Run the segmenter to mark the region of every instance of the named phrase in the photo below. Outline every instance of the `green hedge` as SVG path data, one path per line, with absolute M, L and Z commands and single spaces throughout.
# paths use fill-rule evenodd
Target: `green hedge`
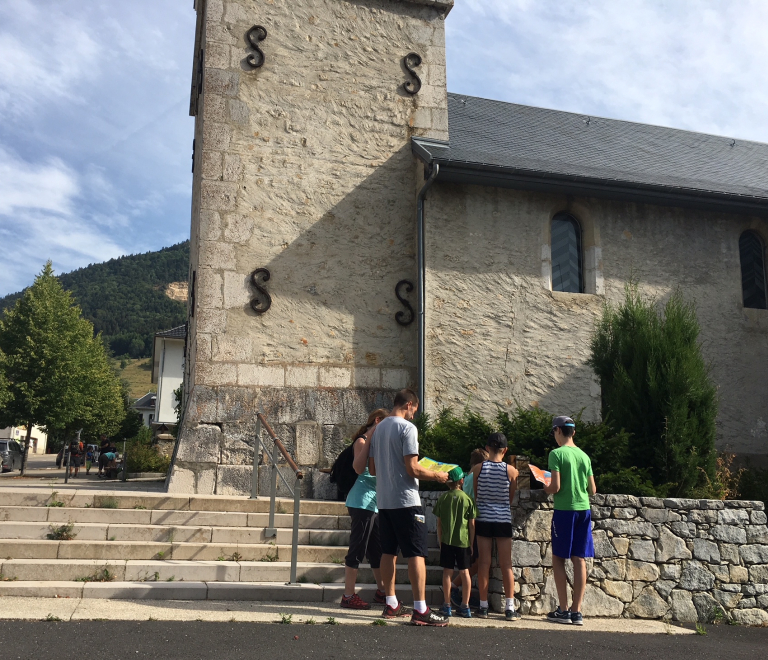
M 161 455 L 157 450 L 156 446 L 152 442 L 153 438 L 151 429 L 143 426 L 139 431 L 136 436 L 128 440 L 126 448 L 128 469 L 129 473 L 146 472 L 155 472 L 166 473 L 170 465 L 171 459 L 167 456 Z

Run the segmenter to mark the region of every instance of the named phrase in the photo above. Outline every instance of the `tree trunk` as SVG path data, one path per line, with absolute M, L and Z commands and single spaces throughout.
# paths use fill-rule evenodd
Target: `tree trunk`
M 29 447 L 33 424 L 30 421 L 27 425 L 26 435 L 23 449 L 22 458 L 22 462 L 20 471 L 20 475 L 24 477 L 26 469 L 27 458 Z

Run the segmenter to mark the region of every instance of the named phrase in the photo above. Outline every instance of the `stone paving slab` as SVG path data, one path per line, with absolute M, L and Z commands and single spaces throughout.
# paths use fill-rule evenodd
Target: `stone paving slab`
M 379 608 L 368 611 L 349 611 L 330 604 L 279 603 L 244 601 L 136 601 L 66 598 L 25 598 L 5 596 L 0 598 L 0 619 L 35 620 L 45 619 L 49 614 L 65 620 L 121 620 L 144 621 L 149 619 L 171 621 L 241 621 L 279 623 L 282 615 L 290 615 L 292 624 L 304 624 L 311 619 L 317 624 L 326 624 L 330 616 L 337 624 L 352 625 L 370 625 L 382 616 Z M 660 622 L 634 619 L 587 619 L 583 628 L 550 624 L 541 617 L 525 616 L 519 622 L 507 623 L 501 615 L 493 615 L 488 619 L 451 619 L 451 627 L 529 629 L 552 635 L 565 631 L 633 633 L 654 634 L 693 634 L 692 630 Z M 408 618 L 388 621 L 388 625 L 408 625 Z

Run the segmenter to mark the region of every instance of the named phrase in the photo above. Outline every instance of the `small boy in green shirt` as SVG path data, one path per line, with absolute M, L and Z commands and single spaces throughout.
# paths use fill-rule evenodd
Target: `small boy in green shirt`
M 468 604 L 470 596 L 471 584 L 469 570 L 472 563 L 471 550 L 474 538 L 477 511 L 474 501 L 462 489 L 464 474 L 460 467 L 455 467 L 449 473 L 448 492 L 442 494 L 432 510 L 438 520 L 437 527 L 438 541 L 440 545 L 440 564 L 443 568 L 443 580 L 444 602 L 440 612 L 446 616 L 452 616 L 451 599 L 451 588 L 454 569 L 458 569 L 462 584 L 462 602 L 456 609 L 458 615 L 464 618 L 471 618 L 471 611 Z
M 545 492 L 554 495 L 554 507 L 551 530 L 553 572 L 559 600 L 559 604 L 556 610 L 548 614 L 548 621 L 565 624 L 584 625 L 581 609 L 586 587 L 587 574 L 585 557 L 595 557 L 591 525 L 591 510 L 589 496 L 595 494 L 596 489 L 590 458 L 574 444 L 575 424 L 570 417 L 560 416 L 553 419 L 553 432 L 558 448 L 550 452 L 548 462 L 551 478 L 550 485 L 544 488 Z M 565 562 L 569 557 L 572 561 L 574 572 L 572 603 L 568 608 Z

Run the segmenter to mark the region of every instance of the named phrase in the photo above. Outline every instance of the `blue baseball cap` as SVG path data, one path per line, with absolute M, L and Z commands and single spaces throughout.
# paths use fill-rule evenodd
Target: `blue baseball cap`
M 558 416 L 553 419 L 552 426 L 553 429 L 559 427 L 575 427 L 575 423 L 572 418 L 565 416 Z

